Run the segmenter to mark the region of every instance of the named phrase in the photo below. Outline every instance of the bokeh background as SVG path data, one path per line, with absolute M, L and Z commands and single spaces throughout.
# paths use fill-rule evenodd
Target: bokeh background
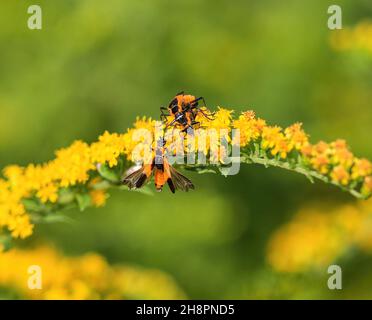
M 39 31 L 27 29 L 27 7 L 35 2 L 5 0 L 0 5 L 0 165 L 38 163 L 51 159 L 56 149 L 67 146 L 77 138 L 91 143 L 105 130 L 112 132 L 124 132 L 138 116 L 147 115 L 158 119 L 160 106 L 165 106 L 177 92 L 184 90 L 198 96 L 204 96 L 210 108 L 221 106 L 239 111 L 251 109 L 270 123 L 286 126 L 297 121 L 302 122 L 312 141 L 345 138 L 356 155 L 372 158 L 371 130 L 372 126 L 372 34 L 366 34 L 363 39 L 370 45 L 362 48 L 332 45 L 332 32 L 327 27 L 327 8 L 335 1 L 279 1 L 153 0 L 133 1 L 125 0 L 37 1 L 43 11 L 43 29 Z M 302 176 L 272 168 L 247 165 L 242 167 L 239 175 L 226 178 L 216 175 L 188 174 L 197 187 L 194 192 L 171 194 L 167 191 L 151 196 L 134 192 L 114 191 L 104 208 L 68 213 L 76 222 L 38 226 L 34 234 L 23 246 L 30 247 L 43 243 L 52 244 L 67 256 L 77 256 L 90 252 L 97 252 L 110 264 L 126 264 L 161 270 L 172 277 L 189 298 L 217 299 L 324 298 L 372 298 L 372 259 L 370 245 L 365 251 L 351 243 L 334 256 L 325 250 L 321 263 L 313 266 L 310 257 L 306 268 L 280 270 L 268 258 L 268 247 L 276 233 L 293 220 L 297 213 L 308 208 L 323 215 L 347 206 L 358 206 L 355 199 L 334 187 L 320 183 L 311 184 Z M 372 3 L 368 0 L 342 0 L 336 2 L 343 8 L 343 27 L 353 27 L 362 21 L 372 21 Z M 327 267 L 330 262 L 339 264 L 343 271 L 343 290 L 330 291 L 327 287 Z M 319 228 L 314 224 L 307 238 L 299 241 L 306 253 L 313 243 Z M 296 243 L 303 233 L 299 232 L 291 240 Z M 283 255 L 294 254 L 283 249 Z M 274 248 L 281 252 L 280 244 Z

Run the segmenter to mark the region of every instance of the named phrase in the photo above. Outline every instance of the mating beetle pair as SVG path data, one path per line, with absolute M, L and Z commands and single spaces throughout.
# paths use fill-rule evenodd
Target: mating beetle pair
M 199 103 L 201 100 L 206 107 L 205 101 L 203 97 L 196 98 L 195 96 L 184 94 L 184 92 L 179 92 L 175 97 L 170 103 L 167 107 L 161 107 L 161 120 L 166 123 L 166 128 L 174 126 L 182 129 L 182 132 L 186 132 L 190 129 L 194 129 L 200 126 L 200 122 L 196 121 L 196 118 L 199 113 L 209 120 L 213 120 L 214 114 L 200 108 Z M 168 117 L 171 117 L 171 120 L 169 121 Z
M 141 188 L 154 176 L 155 187 L 157 191 L 161 191 L 166 182 L 173 194 L 178 189 L 184 191 L 195 188 L 193 184 L 190 180 L 175 169 L 170 165 L 167 159 L 165 145 L 165 140 L 163 136 L 157 143 L 151 163 L 147 164 L 144 163 L 141 168 L 132 173 L 128 174 L 123 180 L 123 184 L 128 186 L 131 189 Z M 170 103 L 168 107 L 161 107 L 161 119 L 165 124 L 165 128 L 174 127 L 181 128 L 181 132 L 186 133 L 200 125 L 200 122 L 196 121 L 197 114 L 202 114 L 207 120 L 213 120 L 214 114 L 207 111 L 199 107 L 199 102 L 203 101 L 205 107 L 205 102 L 203 97 L 197 98 L 191 95 L 186 95 L 180 91 Z

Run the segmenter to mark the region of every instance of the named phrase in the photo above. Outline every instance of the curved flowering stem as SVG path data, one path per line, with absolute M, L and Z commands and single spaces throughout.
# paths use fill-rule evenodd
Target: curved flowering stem
M 90 144 L 78 140 L 68 147 L 57 151 L 54 160 L 41 164 L 31 164 L 25 167 L 12 165 L 3 169 L 3 178 L 0 178 L 0 249 L 9 248 L 12 238 L 26 238 L 32 234 L 35 224 L 62 221 L 71 222 L 74 220 L 63 215 L 66 210 L 77 206 L 82 211 L 91 206 L 104 206 L 108 196 L 107 189 L 112 188 L 129 189 L 121 184 L 123 176 L 134 169 L 132 164 L 138 164 L 152 158 L 152 151 L 158 136 L 164 136 L 163 127 L 153 119 L 137 118 L 134 127 L 121 134 L 104 132 L 97 141 Z M 341 188 L 358 198 L 369 198 L 372 192 L 372 165 L 369 160 L 355 157 L 351 152 L 343 139 L 328 143 L 322 141 L 312 145 L 299 122 L 284 129 L 268 125 L 265 120 L 256 117 L 253 111 L 244 112 L 234 119 L 232 110 L 218 108 L 212 121 L 198 114 L 196 121 L 200 123 L 200 128 L 185 136 L 173 129 L 166 133 L 168 157 L 178 155 L 180 150 L 183 159 L 195 154 L 194 162 L 181 162 L 182 167 L 202 173 L 219 171 L 225 175 L 232 174 L 225 160 L 231 155 L 234 162 L 277 167 L 303 174 L 311 180 L 318 179 Z M 152 194 L 151 188 L 146 187 L 137 191 Z
M 240 159 L 240 163 L 251 164 L 257 164 L 265 166 L 266 168 L 271 167 L 276 167 L 284 169 L 298 173 L 303 175 L 313 183 L 314 183 L 316 178 L 317 179 L 326 183 L 331 184 L 349 193 L 355 197 L 359 199 L 367 199 L 370 195 L 351 188 L 343 185 L 327 176 L 322 174 L 315 170 L 312 170 L 301 163 L 286 161 L 276 158 L 271 159 L 264 156 L 259 156 L 255 154 L 246 154 L 242 151 Z M 184 169 L 189 170 L 196 171 L 199 173 L 217 173 L 218 169 L 216 170 L 209 166 L 196 166 L 190 165 L 188 166 L 184 166 Z
M 355 197 L 361 199 L 366 199 L 367 197 L 360 192 L 356 191 L 356 190 L 345 187 L 325 176 L 321 174 L 314 170 L 309 170 L 300 165 L 292 165 L 289 163 L 274 159 L 266 159 L 254 156 L 247 156 L 247 163 L 252 163 L 264 165 L 266 167 L 272 166 L 273 167 L 277 167 L 288 170 L 296 172 L 304 175 L 314 184 L 314 179 L 318 179 L 326 183 L 332 184 L 336 186 L 349 193 Z

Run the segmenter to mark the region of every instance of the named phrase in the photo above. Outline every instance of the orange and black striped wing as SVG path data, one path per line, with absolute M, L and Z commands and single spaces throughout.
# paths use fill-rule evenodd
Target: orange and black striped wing
M 169 168 L 172 184 L 172 186 L 176 189 L 178 189 L 184 191 L 189 191 L 189 189 L 193 189 L 195 188 L 193 184 L 190 180 L 175 169 L 171 166 L 169 164 Z M 170 184 L 171 190 L 172 188 Z
M 148 164 L 149 165 L 145 165 L 141 168 L 125 177 L 122 181 L 124 185 L 127 185 L 129 189 L 140 188 L 144 185 L 145 185 L 148 180 L 151 176 L 152 170 L 152 165 Z

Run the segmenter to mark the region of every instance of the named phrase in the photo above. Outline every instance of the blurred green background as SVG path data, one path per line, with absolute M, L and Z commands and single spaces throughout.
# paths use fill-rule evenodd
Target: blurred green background
M 285 126 L 297 121 L 302 122 L 312 141 L 345 138 L 356 155 L 372 158 L 371 126 L 372 122 L 372 57 L 334 52 L 329 45 L 330 31 L 327 27 L 327 9 L 334 1 L 294 1 L 151 0 L 133 1 L 125 0 L 37 1 L 43 11 L 43 29 L 39 31 L 27 29 L 27 7 L 35 2 L 6 0 L 0 3 L 0 165 L 37 163 L 52 159 L 54 150 L 68 145 L 77 138 L 92 142 L 106 129 L 112 132 L 123 132 L 132 124 L 136 116 L 159 117 L 159 107 L 166 105 L 175 94 L 182 90 L 205 98 L 209 107 L 222 106 L 239 111 L 251 109 L 270 123 Z M 188 174 L 196 186 L 195 192 L 171 194 L 167 191 L 151 197 L 134 192 L 113 192 L 105 208 L 70 213 L 77 221 L 74 225 L 63 224 L 39 226 L 29 244 L 45 241 L 55 244 L 69 255 L 92 251 L 100 252 L 112 263 L 122 262 L 160 269 L 172 274 L 190 298 L 315 298 L 372 297 L 372 258 L 358 253 L 343 261 L 344 290 L 335 292 L 326 289 L 327 271 L 293 275 L 274 273 L 265 262 L 265 248 L 272 232 L 289 220 L 299 208 L 311 202 L 343 203 L 356 201 L 333 187 L 318 183 L 311 185 L 304 177 L 280 170 L 252 165 L 242 167 L 239 175 L 226 178 L 216 175 Z M 372 2 L 367 0 L 336 1 L 343 8 L 343 25 L 353 25 L 363 19 L 372 18 Z

